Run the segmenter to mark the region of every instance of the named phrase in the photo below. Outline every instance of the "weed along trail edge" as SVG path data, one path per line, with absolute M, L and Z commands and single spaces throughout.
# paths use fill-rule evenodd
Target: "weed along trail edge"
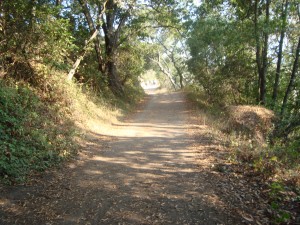
M 63 168 L 50 172 L 43 177 L 25 186 L 7 187 L 1 189 L 0 210 L 0 224 L 122 224 L 266 224 L 262 217 L 253 210 L 258 200 L 247 194 L 251 188 L 245 184 L 240 185 L 237 181 L 223 173 L 218 173 L 211 170 L 211 165 L 217 157 L 222 158 L 224 152 L 211 134 L 207 125 L 193 125 L 194 121 L 189 106 L 186 102 L 184 94 L 180 92 L 170 93 L 158 93 L 152 92 L 147 96 L 147 101 L 131 118 L 107 128 L 92 132 L 78 159 Z M 195 143 L 195 132 L 198 136 Z

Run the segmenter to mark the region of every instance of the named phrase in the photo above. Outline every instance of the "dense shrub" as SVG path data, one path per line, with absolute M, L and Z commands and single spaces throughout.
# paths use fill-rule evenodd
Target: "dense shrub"
M 46 105 L 34 91 L 34 90 L 24 83 L 17 83 L 10 81 L 0 81 L 0 150 L 0 174 L 7 182 L 14 181 L 23 180 L 28 172 L 33 169 L 38 170 L 42 170 L 51 165 L 61 160 L 65 156 L 71 153 L 74 149 L 74 143 L 72 140 L 75 131 L 72 123 L 67 118 L 62 119 L 62 116 L 55 107 L 50 107 Z

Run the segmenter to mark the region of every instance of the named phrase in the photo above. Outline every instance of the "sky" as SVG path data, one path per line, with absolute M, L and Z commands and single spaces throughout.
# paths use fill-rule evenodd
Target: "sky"
M 201 4 L 201 0 L 193 0 L 194 4 L 197 6 L 199 6 Z

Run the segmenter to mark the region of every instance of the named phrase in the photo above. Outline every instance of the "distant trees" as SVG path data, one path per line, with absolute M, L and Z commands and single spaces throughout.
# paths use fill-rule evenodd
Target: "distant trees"
M 153 53 L 154 56 L 150 56 L 151 59 L 159 69 L 168 79 L 172 85 L 173 89 L 183 89 L 188 82 L 190 74 L 188 72 L 186 61 L 188 57 L 188 52 L 187 47 L 185 43 L 182 39 L 181 33 L 176 29 L 162 29 L 159 33 L 153 40 L 157 45 Z
M 292 69 L 291 74 L 288 85 L 286 89 L 286 90 L 283 101 L 281 109 L 281 116 L 283 116 L 285 111 L 286 111 L 287 103 L 289 97 L 292 91 L 295 87 L 295 82 L 297 81 L 296 79 L 297 73 L 299 73 L 298 69 L 299 67 L 299 61 L 300 43 L 300 36 L 298 39 L 298 43 L 295 52 L 295 57 Z M 294 93 L 299 95 L 299 90 L 298 88 L 298 93 Z M 299 99 L 295 100 L 298 101 L 299 101 Z
M 276 71 L 272 97 L 273 102 L 272 105 L 272 109 L 276 105 L 278 93 L 279 86 L 280 82 L 281 68 L 283 53 L 283 43 L 286 31 L 287 21 L 288 3 L 290 2 L 287 0 L 284 1 L 286 2 L 282 2 L 281 15 L 281 21 L 279 21 L 280 34 L 279 45 L 278 44 L 277 62 Z
M 260 4 L 260 0 L 255 0 L 254 7 L 254 25 L 256 45 L 256 61 L 258 73 L 259 92 L 258 101 L 260 104 L 264 105 L 266 101 L 266 78 L 268 67 L 268 62 L 269 38 L 269 33 L 270 11 L 270 0 L 266 0 L 265 4 Z M 265 8 L 265 16 L 263 25 L 264 27 L 263 29 L 259 27 L 259 21 L 260 13 L 262 10 L 262 8 Z

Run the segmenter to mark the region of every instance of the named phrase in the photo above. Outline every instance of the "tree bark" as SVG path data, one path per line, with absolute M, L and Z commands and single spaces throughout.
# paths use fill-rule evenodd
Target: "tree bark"
M 176 70 L 179 77 L 180 89 L 183 89 L 184 88 L 183 81 L 183 75 L 182 71 L 177 64 L 175 59 L 174 54 L 175 53 L 171 52 L 171 59 Z
M 262 64 L 263 64 L 261 69 L 262 69 L 260 81 L 260 104 L 264 105 L 266 102 L 266 76 L 268 68 L 268 60 L 267 56 L 268 52 L 268 45 L 269 33 L 268 28 L 269 24 L 269 20 L 270 12 L 269 14 L 270 4 L 270 0 L 267 0 L 266 3 L 266 15 L 265 24 L 267 27 L 264 32 L 264 47 L 262 57 Z
M 288 0 L 285 0 L 285 4 L 282 4 L 282 16 L 281 14 L 282 21 L 280 37 L 279 44 L 278 57 L 276 71 L 274 84 L 273 88 L 272 101 L 272 107 L 274 110 L 274 108 L 276 104 L 279 86 L 281 69 L 282 56 L 283 42 L 285 35 L 286 20 L 287 16 L 288 4 Z
M 118 96 L 122 96 L 124 93 L 124 89 L 121 82 L 118 74 L 117 67 L 114 60 L 110 60 L 112 61 L 108 61 L 107 66 L 107 72 L 109 76 L 109 85 L 113 93 Z
M 283 117 L 286 110 L 287 102 L 290 94 L 294 85 L 297 73 L 298 65 L 299 65 L 299 61 L 300 43 L 300 36 L 298 39 L 297 50 L 296 48 L 295 59 L 293 65 L 293 67 L 289 83 L 286 90 L 282 105 L 281 110 L 281 117 Z
M 254 25 L 255 32 L 256 48 L 256 61 L 258 73 L 258 103 L 263 105 L 265 104 L 266 92 L 266 77 L 268 66 L 268 60 L 267 56 L 268 52 L 268 47 L 269 32 L 268 30 L 270 12 L 269 14 L 270 3 L 270 0 L 266 0 L 266 13 L 265 26 L 268 28 L 265 28 L 263 38 L 264 36 L 263 45 L 263 50 L 260 43 L 258 20 L 259 14 L 258 16 L 259 10 L 259 0 L 255 0 L 255 4 Z
M 125 22 L 129 15 L 124 15 L 119 21 L 117 28 L 116 27 L 116 20 L 118 7 L 114 0 L 107 0 L 107 10 L 105 16 L 105 20 L 102 15 L 102 26 L 104 33 L 105 38 L 106 60 L 106 65 L 105 65 L 109 83 L 109 85 L 114 94 L 119 96 L 123 95 L 124 91 L 118 72 L 116 64 L 116 53 L 118 46 L 118 42 L 120 34 L 122 28 L 125 24 Z
M 62 0 L 56 0 L 55 4 L 57 5 L 55 6 L 60 6 L 62 4 Z
M 82 51 L 73 65 L 71 70 L 69 72 L 67 78 L 67 80 L 71 80 L 73 77 L 77 69 L 80 64 L 86 53 L 87 48 L 89 44 L 97 38 L 99 32 L 98 29 L 95 28 L 93 33 L 89 39 L 90 40 L 86 41 L 85 46 L 84 46 Z M 105 11 L 106 7 L 106 2 L 104 2 L 101 12 L 100 11 L 99 16 L 102 16 Z M 103 72 L 102 69 L 103 68 L 102 61 L 101 63 L 101 72 Z M 89 21 L 92 22 L 90 16 L 87 17 L 89 17 Z M 99 59 L 97 56 L 98 60 L 98 63 L 100 69 Z M 93 23 L 90 25 L 94 27 Z M 96 49 L 96 53 L 98 52 Z M 98 45 L 98 43 L 95 44 Z M 82 3 L 84 3 L 83 1 Z M 89 14 L 88 12 L 87 14 Z M 100 49 L 100 46 L 99 47 Z
M 257 97 L 257 101 L 259 104 L 260 98 L 260 88 L 262 72 L 261 54 L 261 49 L 259 33 L 258 22 L 258 6 L 259 0 L 255 0 L 255 6 L 254 23 L 255 34 L 256 50 L 256 60 L 258 75 L 258 82 Z

